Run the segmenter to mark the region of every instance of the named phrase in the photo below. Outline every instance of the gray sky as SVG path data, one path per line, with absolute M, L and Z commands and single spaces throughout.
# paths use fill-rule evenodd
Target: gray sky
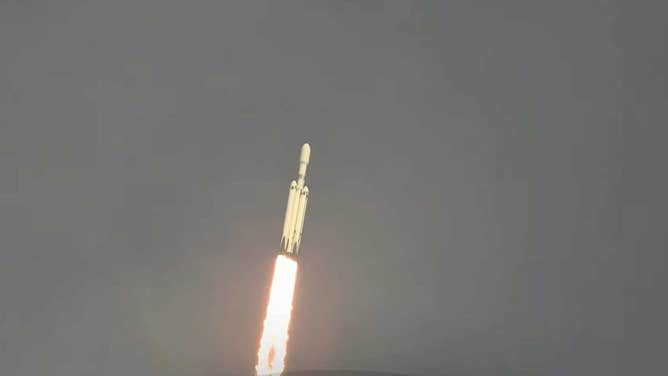
M 308 185 L 311 189 L 288 356 L 288 369 L 340 368 L 377 370 L 430 375 L 645 375 L 666 373 L 666 266 L 668 97 L 667 8 L 661 1 L 524 1 L 362 2 L 34 1 L 3 1 L 0 6 L 0 168 L 3 176 L 0 194 L 0 374 L 9 376 L 138 375 L 184 376 L 249 374 L 254 363 L 275 252 L 279 244 L 288 186 L 296 171 L 299 146 L 306 140 L 313 146 Z

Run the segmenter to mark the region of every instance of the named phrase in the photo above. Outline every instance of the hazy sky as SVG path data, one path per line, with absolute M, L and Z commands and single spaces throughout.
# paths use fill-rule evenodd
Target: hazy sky
M 0 242 L 0 374 L 8 376 L 140 375 L 185 376 L 249 374 L 254 364 L 275 252 L 278 248 L 289 183 L 296 173 L 299 146 L 307 140 L 313 147 L 308 179 L 311 195 L 304 231 L 296 302 L 287 361 L 289 369 L 337 368 L 379 370 L 428 375 L 658 375 L 668 372 L 666 365 L 668 179 L 666 173 L 668 126 L 668 8 L 663 1 L 625 1 L 257 2 L 133 0 L 100 1 L 0 1 Z

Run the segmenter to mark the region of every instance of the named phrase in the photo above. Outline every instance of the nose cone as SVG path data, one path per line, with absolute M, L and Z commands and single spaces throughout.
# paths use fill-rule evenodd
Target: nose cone
M 302 146 L 300 156 L 300 163 L 304 163 L 308 164 L 309 163 L 310 155 L 310 145 L 307 143 L 306 143 Z

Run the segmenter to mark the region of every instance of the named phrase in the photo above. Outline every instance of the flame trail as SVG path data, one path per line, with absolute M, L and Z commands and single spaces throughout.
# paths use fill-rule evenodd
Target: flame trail
M 288 337 L 288 332 L 291 315 L 292 305 L 298 265 L 296 261 L 283 255 L 277 255 L 269 301 L 267 307 L 265 322 L 258 352 L 258 362 L 256 366 L 256 375 L 280 375 L 284 368 Z

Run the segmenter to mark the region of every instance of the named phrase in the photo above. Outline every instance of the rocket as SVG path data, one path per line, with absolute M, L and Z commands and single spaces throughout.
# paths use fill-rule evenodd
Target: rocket
M 281 246 L 279 253 L 284 254 L 290 257 L 296 257 L 299 251 L 307 203 L 309 195 L 309 190 L 305 183 L 305 177 L 310 155 L 310 146 L 306 142 L 302 147 L 300 152 L 298 174 L 297 181 L 293 180 L 290 185 L 281 241 Z

